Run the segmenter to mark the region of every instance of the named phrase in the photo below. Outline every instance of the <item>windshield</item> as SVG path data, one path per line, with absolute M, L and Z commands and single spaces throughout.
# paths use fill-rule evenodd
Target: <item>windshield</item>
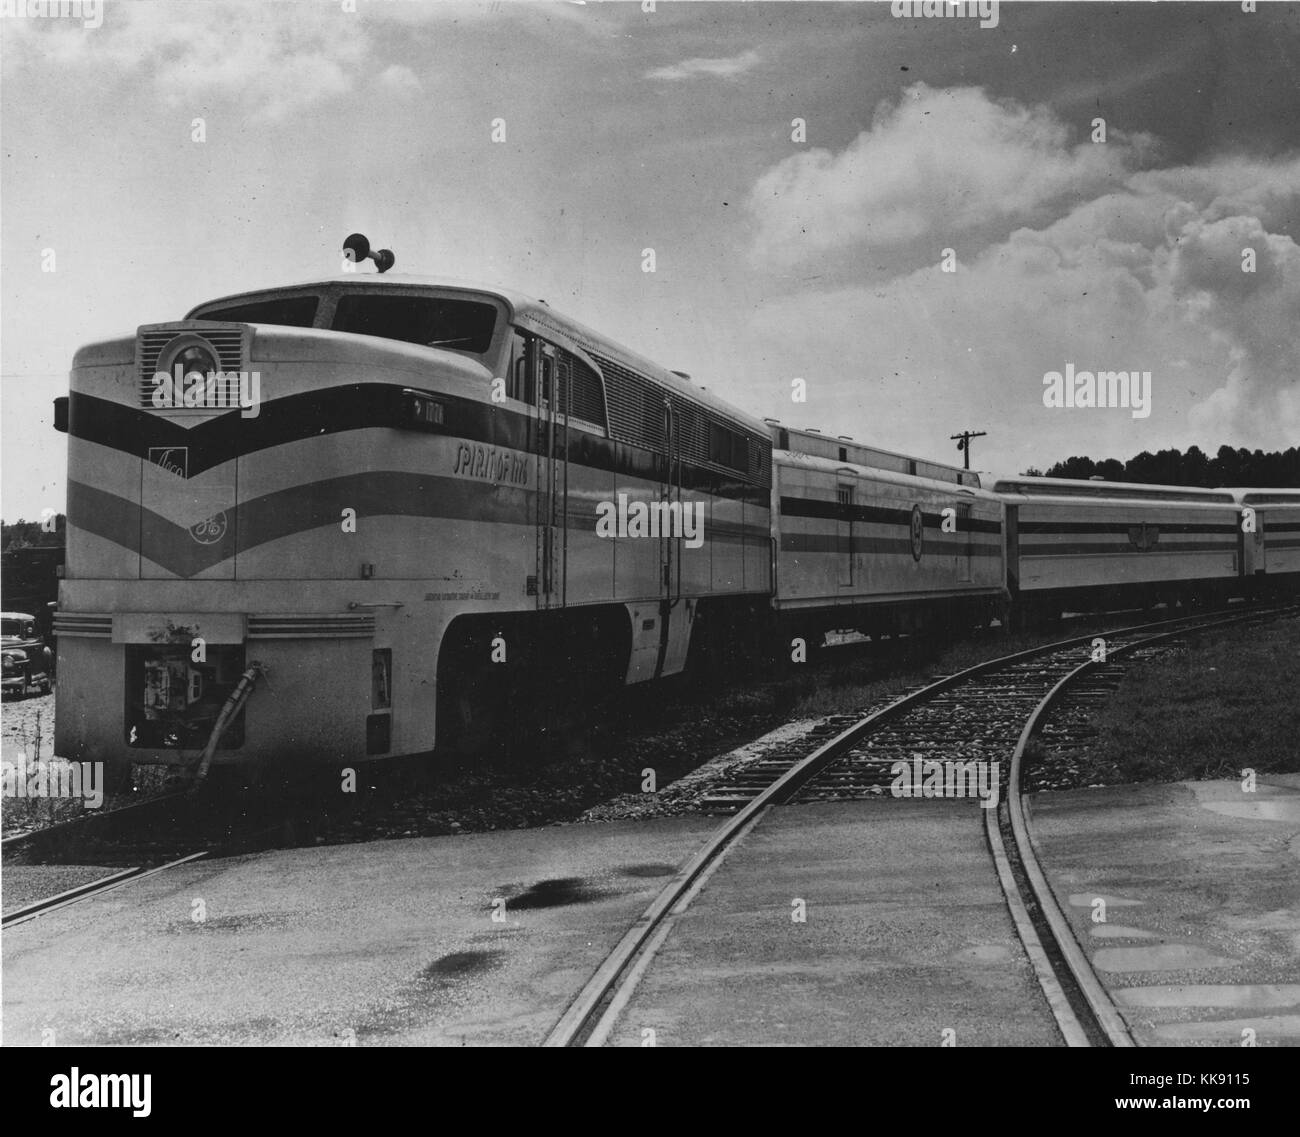
M 4 619 L 1 623 L 0 634 L 6 637 L 22 638 L 26 634 L 24 629 L 28 626 L 22 621 L 9 619 Z
M 344 295 L 338 301 L 332 326 L 335 331 L 381 337 L 420 345 L 473 353 L 485 353 L 490 346 L 497 316 L 497 307 L 487 302 L 424 296 L 365 294 Z
M 319 297 L 308 295 L 248 302 L 217 309 L 206 310 L 195 318 L 208 320 L 266 324 L 297 327 L 312 327 L 319 302 Z

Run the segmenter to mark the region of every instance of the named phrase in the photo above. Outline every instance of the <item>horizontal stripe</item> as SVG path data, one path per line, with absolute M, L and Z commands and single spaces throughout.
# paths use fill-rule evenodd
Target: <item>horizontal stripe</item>
M 847 505 L 832 501 L 783 495 L 778 502 L 781 516 L 815 518 L 849 522 L 859 522 L 911 526 L 911 508 L 894 508 L 856 504 Z M 1001 533 L 1001 522 L 970 517 L 959 519 L 959 530 L 969 532 Z M 944 519 L 942 513 L 927 513 L 922 511 L 924 527 L 940 529 Z
M 1030 557 L 1082 555 L 1091 554 L 1178 554 L 1200 552 L 1234 553 L 1236 549 L 1235 543 L 1227 541 L 1209 542 L 1186 541 L 1166 543 L 1162 541 L 1146 549 L 1141 549 L 1130 543 L 1093 542 L 1085 543 L 1062 543 L 1020 545 L 1021 560 Z
M 1125 534 L 1130 530 L 1144 525 L 1150 530 L 1158 529 L 1161 534 L 1178 534 L 1237 533 L 1237 522 L 1213 523 L 1167 523 L 1147 520 L 1131 522 L 1116 521 L 1098 522 L 1056 522 L 1033 521 L 1027 522 L 1022 520 L 1019 525 L 1020 535 L 1033 534 L 1037 535 L 1057 533 L 1081 534 L 1085 533 L 1108 534 Z
M 236 410 L 190 427 L 161 413 L 129 406 L 82 393 L 72 393 L 69 404 L 69 435 L 148 461 L 150 449 L 188 448 L 188 478 L 225 463 L 293 441 L 363 429 L 402 429 L 402 386 L 369 383 L 338 386 L 266 401 L 256 418 L 246 419 Z M 419 428 L 415 433 L 432 433 L 540 456 L 547 452 L 547 439 L 535 418 L 506 407 L 437 392 L 428 393 L 444 405 L 444 424 L 435 428 Z M 573 428 L 568 431 L 567 452 L 571 463 L 661 483 L 667 480 L 667 456 Z M 768 486 L 760 480 L 742 478 L 683 460 L 673 463 L 673 481 L 680 480 L 683 490 L 759 504 L 769 503 Z M 557 455 L 563 459 L 565 432 L 561 423 L 556 432 Z
M 535 491 L 461 479 L 394 471 L 369 471 L 298 486 L 244 501 L 224 511 L 225 529 L 219 540 L 201 545 L 187 528 L 121 497 L 74 481 L 69 484 L 68 511 L 75 525 L 139 554 L 170 572 L 189 578 L 236 555 L 275 540 L 317 528 L 340 525 L 343 508 L 355 509 L 358 520 L 369 517 L 406 516 L 527 526 L 535 525 L 537 498 Z M 770 539 L 766 524 L 721 521 L 715 526 L 705 519 L 704 541 L 766 545 Z M 570 511 L 570 532 L 575 531 L 574 519 L 586 518 L 594 537 L 596 512 Z
M 798 534 L 784 533 L 781 538 L 780 548 L 782 553 L 808 553 L 850 555 L 862 554 L 912 556 L 911 541 L 906 538 L 876 538 L 855 535 L 851 537 L 826 534 Z M 968 547 L 956 541 L 938 541 L 930 537 L 923 543 L 923 559 L 927 556 L 965 556 L 999 558 L 1003 555 L 1001 545 L 996 543 L 973 544 Z

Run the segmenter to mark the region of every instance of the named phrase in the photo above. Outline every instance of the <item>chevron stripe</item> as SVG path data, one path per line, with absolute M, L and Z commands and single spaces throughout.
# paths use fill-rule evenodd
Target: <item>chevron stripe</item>
M 186 427 L 181 420 L 75 391 L 68 398 L 68 434 L 148 461 L 150 450 L 185 447 L 188 451 L 187 477 L 192 478 L 226 462 L 295 441 L 366 428 L 401 428 L 406 426 L 401 405 L 403 387 L 375 382 L 331 387 L 263 402 L 258 417 L 244 420 L 238 410 Z M 539 455 L 546 452 L 534 419 L 515 410 L 441 392 L 428 392 L 446 407 L 441 426 L 423 425 L 423 431 Z M 573 463 L 652 481 L 664 481 L 664 456 L 575 428 L 568 432 L 568 459 Z M 770 498 L 766 485 L 685 461 L 679 465 L 682 488 L 761 505 Z
M 190 578 L 234 556 L 238 548 L 246 551 L 286 536 L 340 523 L 342 508 L 353 508 L 359 517 L 406 516 L 530 526 L 536 523 L 536 491 L 442 476 L 396 471 L 366 471 L 310 483 L 249 499 L 224 511 L 225 530 L 212 544 L 201 544 L 188 528 L 116 495 L 75 481 L 69 484 L 68 515 L 76 526 L 133 551 L 179 577 Z M 767 542 L 768 530 L 761 524 L 720 523 L 706 530 L 708 540 L 728 543 Z M 569 509 L 570 524 L 590 523 L 593 530 L 597 512 Z

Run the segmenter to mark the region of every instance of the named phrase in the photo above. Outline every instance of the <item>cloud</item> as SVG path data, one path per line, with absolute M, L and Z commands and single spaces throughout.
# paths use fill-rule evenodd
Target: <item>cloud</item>
M 107 5 L 102 26 L 88 32 L 78 20 L 4 20 L 4 66 L 55 68 L 95 77 L 95 87 L 126 77 L 137 86 L 142 78 L 160 104 L 169 107 L 192 105 L 196 98 L 230 98 L 253 122 L 278 123 L 326 101 L 351 94 L 375 81 L 388 94 L 416 92 L 422 86 L 410 68 L 390 63 L 388 54 L 396 43 L 407 47 L 413 38 L 429 38 L 448 25 L 486 37 L 522 33 L 569 42 L 577 29 L 593 43 L 607 42 L 625 17 L 604 13 L 605 5 L 458 2 L 435 0 L 426 3 L 358 0 L 354 10 L 345 9 L 339 0 L 223 0 L 219 3 L 138 0 Z
M 405 66 L 394 64 L 385 69 L 376 79 L 376 84 L 383 90 L 392 94 L 408 94 L 418 92 L 421 88 L 420 81 L 411 69 Z
M 330 8 L 328 19 L 321 8 L 292 3 L 162 4 L 139 3 L 112 5 L 102 27 L 89 34 L 67 35 L 68 29 L 47 26 L 67 21 L 24 21 L 14 48 L 19 62 L 39 66 L 101 67 L 120 76 L 143 72 L 164 106 L 192 104 L 196 97 L 226 96 L 238 101 L 255 121 L 278 121 L 326 99 L 349 93 L 369 66 L 372 49 L 368 22 Z
M 256 122 L 280 122 L 327 100 L 349 95 L 370 82 L 388 94 L 408 94 L 422 89 L 419 79 L 408 66 L 384 63 L 384 46 L 395 34 L 409 40 L 415 27 L 444 22 L 490 25 L 489 21 L 513 18 L 539 24 L 544 14 L 525 5 L 395 4 L 363 0 L 353 13 L 336 4 L 231 0 L 218 4 L 113 4 L 102 27 L 87 35 L 75 21 L 6 21 L 6 64 L 100 70 L 118 76 L 144 77 L 159 102 L 168 107 L 192 104 L 196 98 L 230 98 Z M 572 20 L 557 16 L 567 28 Z
M 1190 412 L 1191 426 L 1203 433 L 1227 424 L 1244 440 L 1284 435 L 1292 446 L 1300 439 L 1300 347 L 1293 332 L 1300 326 L 1300 248 L 1289 236 L 1267 233 L 1257 217 L 1237 216 L 1210 221 L 1193 215 L 1180 228 L 1170 263 L 1170 283 L 1188 313 L 1228 347 L 1230 367 L 1222 385 Z M 1254 258 L 1254 272 L 1242 271 L 1247 250 Z
M 933 233 L 946 247 L 964 232 L 987 222 L 1034 218 L 1047 206 L 1095 196 L 1122 185 L 1131 168 L 1149 159 L 1155 141 L 1146 135 L 1128 135 L 1112 129 L 1107 142 L 1070 144 L 1070 129 L 1048 109 L 992 99 L 977 87 L 935 89 L 919 82 L 905 89 L 899 103 L 878 106 L 871 126 L 837 154 L 822 148 L 794 153 L 760 176 L 746 203 L 757 224 L 755 259 L 789 265 L 864 241 L 874 247 L 899 245 Z
M 936 152 L 929 122 L 911 121 L 912 143 L 897 133 L 899 111 L 891 109 L 841 154 L 783 162 L 760 177 L 755 188 L 759 261 L 771 265 L 800 260 L 813 239 L 849 265 L 849 284 L 764 303 L 752 319 L 756 351 L 783 373 L 805 376 L 824 402 L 807 410 L 808 422 L 866 423 L 868 438 L 915 452 L 934 452 L 936 439 L 964 426 L 993 429 L 988 443 L 1021 467 L 1079 453 L 1122 457 L 1167 446 L 1289 448 L 1300 439 L 1300 251 L 1290 233 L 1300 213 L 1300 158 L 1207 161 L 1196 166 L 1131 170 L 1155 152 L 1150 140 L 1073 148 L 1046 110 L 1017 107 L 961 92 L 957 101 L 972 129 L 970 144 L 958 153 Z M 1154 413 L 1137 421 L 1125 410 L 1062 410 L 1042 407 L 1042 376 L 1071 362 L 1080 370 L 1151 370 Z M 857 269 L 866 248 L 887 241 L 917 241 L 927 263 L 868 284 Z M 1010 224 L 1026 214 L 1034 218 L 1002 236 L 961 242 L 953 234 L 991 218 Z M 799 212 L 761 213 L 773 185 L 791 185 L 803 192 Z M 939 250 L 951 244 L 959 253 L 956 273 L 940 272 Z M 809 232 L 797 242 L 788 225 L 802 215 Z M 936 105 L 943 93 L 917 88 L 920 104 Z M 1003 128 L 1021 122 L 1025 137 L 1015 139 Z M 939 121 L 941 137 L 951 137 L 952 122 Z
M 663 81 L 681 81 L 702 75 L 730 79 L 753 69 L 762 59 L 757 52 L 750 50 L 736 56 L 719 58 L 692 58 L 679 63 L 654 69 L 646 73 L 646 78 Z

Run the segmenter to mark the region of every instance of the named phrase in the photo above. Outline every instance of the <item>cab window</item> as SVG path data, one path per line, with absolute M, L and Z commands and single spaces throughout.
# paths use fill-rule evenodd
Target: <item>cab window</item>
M 360 293 L 341 296 L 334 311 L 332 330 L 396 340 L 426 346 L 482 355 L 489 349 L 497 316 L 496 306 L 486 302 L 450 298 L 378 293 Z
M 507 386 L 507 395 L 511 398 L 531 404 L 533 400 L 533 386 L 528 364 L 528 337 L 515 330 L 512 336 L 512 344 L 510 362 L 510 370 Z

